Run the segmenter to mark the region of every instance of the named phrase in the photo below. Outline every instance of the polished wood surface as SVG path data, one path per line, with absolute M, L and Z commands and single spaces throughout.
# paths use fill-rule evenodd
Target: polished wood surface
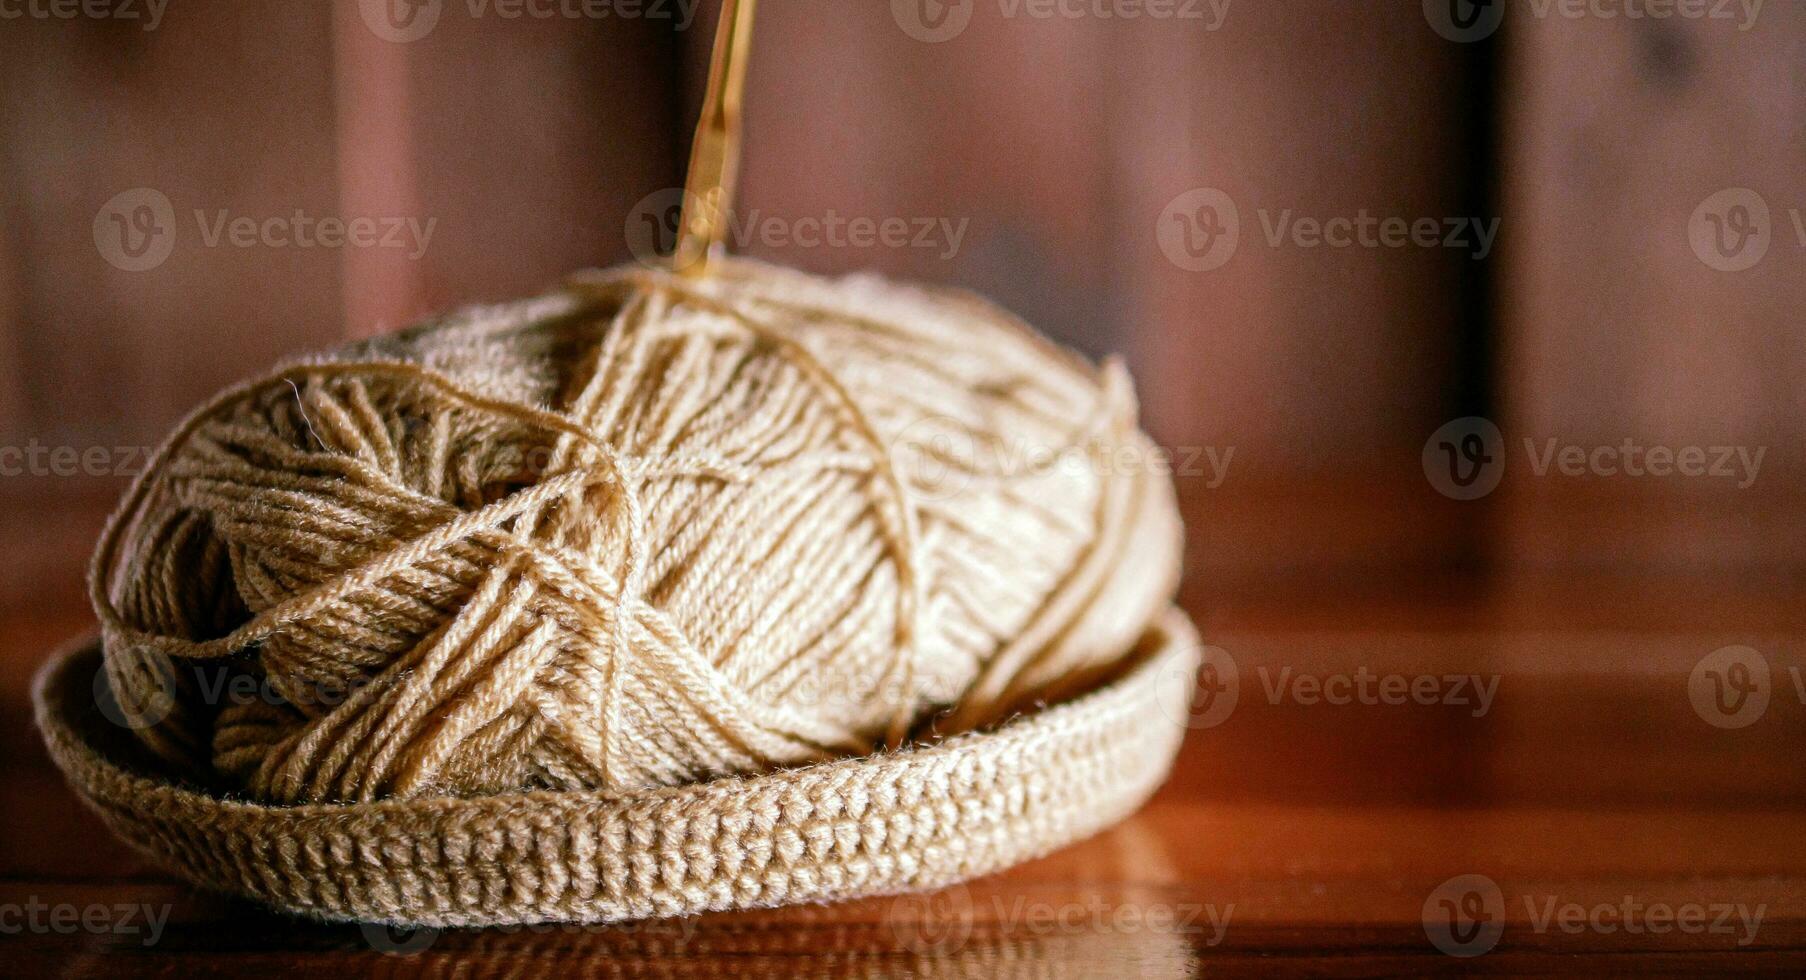
M 1796 580 L 1784 575 L 1536 569 L 1531 565 L 1379 571 L 1349 562 L 1212 584 L 1202 553 L 1220 537 L 1194 533 L 1193 575 L 1185 591 L 1219 662 L 1234 661 L 1240 697 L 1226 719 L 1191 732 L 1171 780 L 1146 808 L 1113 831 L 1012 871 L 933 895 L 605 928 L 553 927 L 402 935 L 298 922 L 183 886 L 116 843 L 64 788 L 29 728 L 26 688 L 32 670 L 56 644 L 90 626 L 73 575 L 53 549 L 32 592 L 9 590 L 0 618 L 0 930 L 0 971 L 12 975 L 430 975 L 1179 977 L 1280 970 L 1326 976 L 1462 971 L 1698 973 L 1806 970 L 1806 717 L 1799 638 L 1806 619 Z M 1771 669 L 1770 705 L 1753 724 L 1736 730 L 1711 725 L 1690 700 L 1690 677 L 1702 657 L 1730 644 L 1758 649 Z M 1481 874 L 1498 890 L 1478 921 L 1502 924 L 1494 945 L 1473 959 L 1448 956 L 1430 938 L 1453 877 Z M 1425 702 L 1325 704 L 1313 692 L 1365 674 L 1439 686 Z M 7 517 L 9 540 L 79 553 L 100 513 L 73 503 L 53 526 Z M 1254 504 L 1191 499 L 1192 523 L 1206 528 Z M 1268 498 L 1266 525 L 1312 523 L 1283 498 Z M 144 907 L 161 921 L 151 939 Z

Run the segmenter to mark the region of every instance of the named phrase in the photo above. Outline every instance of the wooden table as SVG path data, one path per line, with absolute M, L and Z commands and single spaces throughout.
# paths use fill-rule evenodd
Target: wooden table
M 25 691 L 30 672 L 52 646 L 90 622 L 72 579 L 44 583 L 0 609 L 0 827 L 0 929 L 0 974 L 69 976 L 383 973 L 387 975 L 875 976 L 1178 977 L 1213 973 L 1594 972 L 1677 973 L 1806 970 L 1806 717 L 1798 643 L 1806 606 L 1786 575 L 1482 571 L 1331 576 L 1220 590 L 1194 580 L 1185 598 L 1238 675 L 1238 701 L 1226 718 L 1191 733 L 1171 781 L 1142 812 L 1113 831 L 1011 872 L 934 895 L 610 928 L 560 928 L 402 935 L 296 922 L 184 887 L 127 852 L 69 795 L 30 731 Z M 1745 728 L 1719 727 L 1690 695 L 1711 677 L 1694 669 L 1707 654 L 1733 644 L 1757 649 L 1771 670 L 1769 706 Z M 1393 675 L 1436 695 L 1404 703 L 1321 703 L 1312 684 L 1337 692 L 1366 675 L 1374 693 Z M 154 943 L 143 908 L 159 917 Z M 1456 692 L 1452 675 L 1479 675 Z M 84 517 L 67 534 L 91 533 Z

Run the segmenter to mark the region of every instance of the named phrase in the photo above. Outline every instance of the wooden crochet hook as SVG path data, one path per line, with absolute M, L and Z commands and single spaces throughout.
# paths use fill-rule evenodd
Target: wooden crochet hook
M 707 91 L 690 158 L 679 236 L 673 256 L 673 266 L 679 274 L 697 278 L 708 274 L 711 259 L 724 250 L 738 172 L 742 134 L 741 115 L 750 45 L 757 0 L 723 0 L 720 23 L 714 42 Z

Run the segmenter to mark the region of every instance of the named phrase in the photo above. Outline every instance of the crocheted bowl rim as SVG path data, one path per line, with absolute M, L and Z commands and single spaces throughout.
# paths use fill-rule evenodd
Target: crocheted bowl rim
M 548 792 L 331 805 L 271 806 L 171 781 L 99 710 L 96 685 L 105 683 L 98 640 L 87 639 L 65 648 L 38 674 L 33 691 L 37 722 L 53 759 L 77 792 L 122 840 L 191 883 L 315 919 L 442 927 L 569 922 L 602 923 L 920 891 L 994 872 L 1095 834 L 1137 810 L 1165 778 L 1187 727 L 1199 646 L 1191 623 L 1175 607 L 1155 622 L 1123 669 L 1085 694 L 1017 716 L 985 731 L 802 768 L 627 794 Z

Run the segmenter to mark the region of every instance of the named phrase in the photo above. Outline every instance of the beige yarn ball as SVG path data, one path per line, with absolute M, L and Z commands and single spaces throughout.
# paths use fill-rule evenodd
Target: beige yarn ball
M 1092 368 L 981 300 L 859 276 L 833 281 L 736 260 L 699 282 L 639 267 L 589 275 L 544 298 L 470 311 L 302 362 L 224 393 L 184 422 L 128 496 L 96 555 L 92 589 L 103 627 L 108 682 L 143 745 L 198 778 L 264 801 L 291 803 L 583 789 L 626 791 L 803 764 L 987 724 L 1082 688 L 1117 667 L 1172 596 L 1181 535 L 1169 481 L 1136 424 L 1134 398 L 1120 365 Z

